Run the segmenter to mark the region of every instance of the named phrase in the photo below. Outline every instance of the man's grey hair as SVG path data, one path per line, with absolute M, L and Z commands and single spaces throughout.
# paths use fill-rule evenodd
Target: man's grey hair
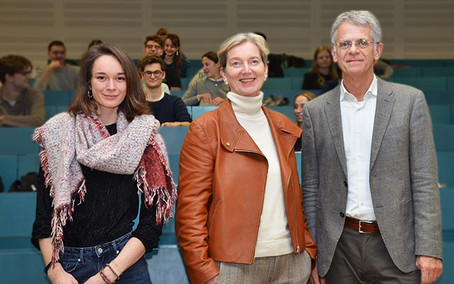
M 373 38 L 374 42 L 381 42 L 382 38 L 382 31 L 381 26 L 378 20 L 370 11 L 362 10 L 359 11 L 353 10 L 344 12 L 338 16 L 332 26 L 331 31 L 331 41 L 334 46 L 336 43 L 337 31 L 339 27 L 342 23 L 347 22 L 354 25 L 358 25 L 371 28 L 371 34 Z

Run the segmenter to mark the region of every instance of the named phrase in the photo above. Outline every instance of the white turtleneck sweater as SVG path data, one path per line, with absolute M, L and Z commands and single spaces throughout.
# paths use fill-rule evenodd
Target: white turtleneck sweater
M 288 227 L 288 221 L 286 213 L 284 199 L 281 176 L 280 166 L 275 144 L 273 139 L 268 121 L 261 108 L 263 96 L 262 91 L 258 96 L 252 97 L 247 97 L 230 92 L 226 95 L 230 100 L 236 117 L 241 126 L 245 129 L 266 158 L 268 162 L 268 169 L 263 206 L 255 252 L 255 257 L 277 256 L 292 253 L 293 249 L 290 233 Z

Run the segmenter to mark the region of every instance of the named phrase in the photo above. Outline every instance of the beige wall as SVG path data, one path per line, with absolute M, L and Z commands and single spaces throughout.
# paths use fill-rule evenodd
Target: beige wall
M 46 63 L 47 44 L 52 40 L 57 39 L 63 40 L 67 46 L 68 58 L 79 58 L 91 40 L 97 38 L 119 45 L 127 51 L 132 58 L 139 58 L 142 54 L 144 37 L 155 32 L 157 28 L 164 26 L 180 36 L 184 53 L 190 58 L 198 58 L 207 50 L 216 50 L 222 40 L 235 33 L 245 31 L 261 31 L 267 35 L 272 52 L 296 55 L 311 59 L 313 50 L 319 45 L 329 44 L 329 32 L 331 23 L 340 12 L 352 9 L 368 9 L 378 17 L 383 27 L 385 48 L 383 58 L 454 58 L 454 0 L 383 0 L 379 1 L 359 0 L 233 0 L 226 1 L 218 0 L 11 0 L 0 0 L 0 21 L 1 33 L 0 56 L 8 54 L 21 54 L 32 60 L 37 67 Z

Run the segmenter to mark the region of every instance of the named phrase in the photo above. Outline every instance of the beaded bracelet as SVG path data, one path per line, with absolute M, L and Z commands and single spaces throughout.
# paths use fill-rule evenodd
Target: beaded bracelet
M 120 277 L 113 269 L 110 265 L 110 263 L 108 263 L 107 262 L 106 267 L 108 267 L 114 275 L 116 277 L 115 282 L 119 280 L 120 278 Z
M 108 284 L 112 284 L 115 282 L 111 282 L 104 273 L 103 271 L 104 269 L 103 267 L 99 272 L 100 275 L 104 282 Z

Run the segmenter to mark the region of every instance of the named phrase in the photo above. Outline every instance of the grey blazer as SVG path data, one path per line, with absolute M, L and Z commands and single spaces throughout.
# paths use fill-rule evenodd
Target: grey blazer
M 439 197 L 436 156 L 428 107 L 422 92 L 414 88 L 378 79 L 378 92 L 371 150 L 370 175 L 370 186 L 374 210 L 383 240 L 394 263 L 403 273 L 416 270 L 416 255 L 425 255 L 442 259 L 441 217 Z M 348 188 L 346 160 L 344 147 L 340 108 L 340 85 L 338 87 L 306 104 L 303 111 L 302 160 L 302 175 L 303 203 L 310 231 L 316 241 L 318 248 L 318 268 L 320 276 L 325 276 L 330 267 L 337 244 L 344 227 Z

